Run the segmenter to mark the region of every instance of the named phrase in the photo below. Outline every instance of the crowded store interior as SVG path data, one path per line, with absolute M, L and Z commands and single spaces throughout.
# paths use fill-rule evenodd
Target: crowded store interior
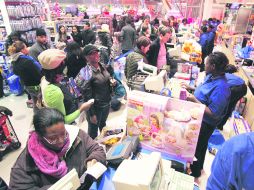
M 254 190 L 254 117 L 254 0 L 87 0 L 0 0 L 0 190 L 77 190 L 244 190 Z

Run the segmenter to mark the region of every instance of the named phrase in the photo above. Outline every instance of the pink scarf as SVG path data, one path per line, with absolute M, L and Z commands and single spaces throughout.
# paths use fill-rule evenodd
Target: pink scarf
M 63 159 L 61 162 L 60 158 L 64 156 L 68 149 L 70 142 L 69 136 L 66 142 L 61 151 L 58 153 L 46 147 L 45 146 L 41 141 L 39 137 L 36 132 L 32 132 L 30 137 L 28 141 L 28 150 L 34 161 L 36 165 L 42 173 L 52 176 L 56 178 L 60 178 L 64 176 L 67 173 L 68 169 L 65 161 Z

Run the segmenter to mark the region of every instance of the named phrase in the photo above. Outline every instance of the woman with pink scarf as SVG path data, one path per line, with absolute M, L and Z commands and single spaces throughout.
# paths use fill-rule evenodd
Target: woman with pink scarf
M 80 178 L 87 168 L 97 162 L 105 163 L 106 156 L 102 147 L 101 147 L 83 131 L 77 127 L 64 125 L 64 117 L 57 109 L 44 108 L 41 109 L 34 115 L 33 120 L 35 131 L 30 134 L 26 147 L 18 158 L 11 171 L 10 184 L 10 189 L 47 189 L 71 170 L 75 168 Z

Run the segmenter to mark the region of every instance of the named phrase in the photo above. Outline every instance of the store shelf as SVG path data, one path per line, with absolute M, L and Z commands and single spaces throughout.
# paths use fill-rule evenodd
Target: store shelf
M 18 17 L 10 16 L 9 19 L 11 20 L 15 20 L 28 19 L 38 17 L 40 17 L 40 15 L 33 15 L 35 16 L 30 16 Z
M 29 2 L 5 2 L 5 5 L 8 6 L 12 6 L 25 5 L 31 5 L 31 3 Z

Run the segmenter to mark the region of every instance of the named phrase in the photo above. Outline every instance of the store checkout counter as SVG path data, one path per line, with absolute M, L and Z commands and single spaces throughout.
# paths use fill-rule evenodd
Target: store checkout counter
M 120 178 L 121 173 L 118 177 L 113 178 L 116 173 L 116 169 L 111 167 L 108 167 L 107 171 L 103 174 L 102 178 L 99 183 L 95 183 L 91 186 L 90 190 L 115 190 L 114 182 L 112 181 L 117 180 L 119 180 L 116 178 Z M 170 161 L 167 160 L 172 160 L 172 158 L 163 154 L 162 153 L 162 157 L 163 161 L 161 162 L 167 162 L 162 164 L 164 164 L 164 169 L 170 170 Z M 191 176 L 188 176 L 177 171 L 178 175 L 174 175 L 175 180 L 182 180 L 182 184 L 184 181 L 184 179 L 192 181 L 191 180 L 191 178 L 187 178 Z M 151 155 L 151 151 L 143 148 L 139 151 L 141 152 L 141 157 L 143 157 Z M 195 190 L 199 190 L 199 187 L 194 185 L 193 184 L 193 189 Z M 167 189 L 174 190 L 174 189 L 175 188 L 169 188 Z M 186 163 L 183 163 L 185 167 L 186 167 Z M 136 156 L 139 158 L 136 159 L 140 159 L 140 156 Z M 172 175 L 168 178 L 172 177 L 170 178 L 174 177 Z M 131 165 L 128 165 L 128 167 L 131 167 Z M 188 185 L 192 183 L 191 181 Z M 177 179 L 177 178 L 181 178 L 182 179 Z M 161 188 L 157 189 L 160 190 L 161 190 Z M 159 180 L 161 179 L 157 179 L 155 180 Z M 128 171 L 128 169 L 125 170 Z M 175 190 L 179 190 L 177 189 L 175 189 Z M 141 160 L 136 160 L 139 161 Z M 188 188 L 190 189 L 189 186 Z M 131 188 L 126 188 L 129 189 Z M 120 179 L 119 181 L 121 181 Z M 134 173 L 133 174 L 134 176 Z

